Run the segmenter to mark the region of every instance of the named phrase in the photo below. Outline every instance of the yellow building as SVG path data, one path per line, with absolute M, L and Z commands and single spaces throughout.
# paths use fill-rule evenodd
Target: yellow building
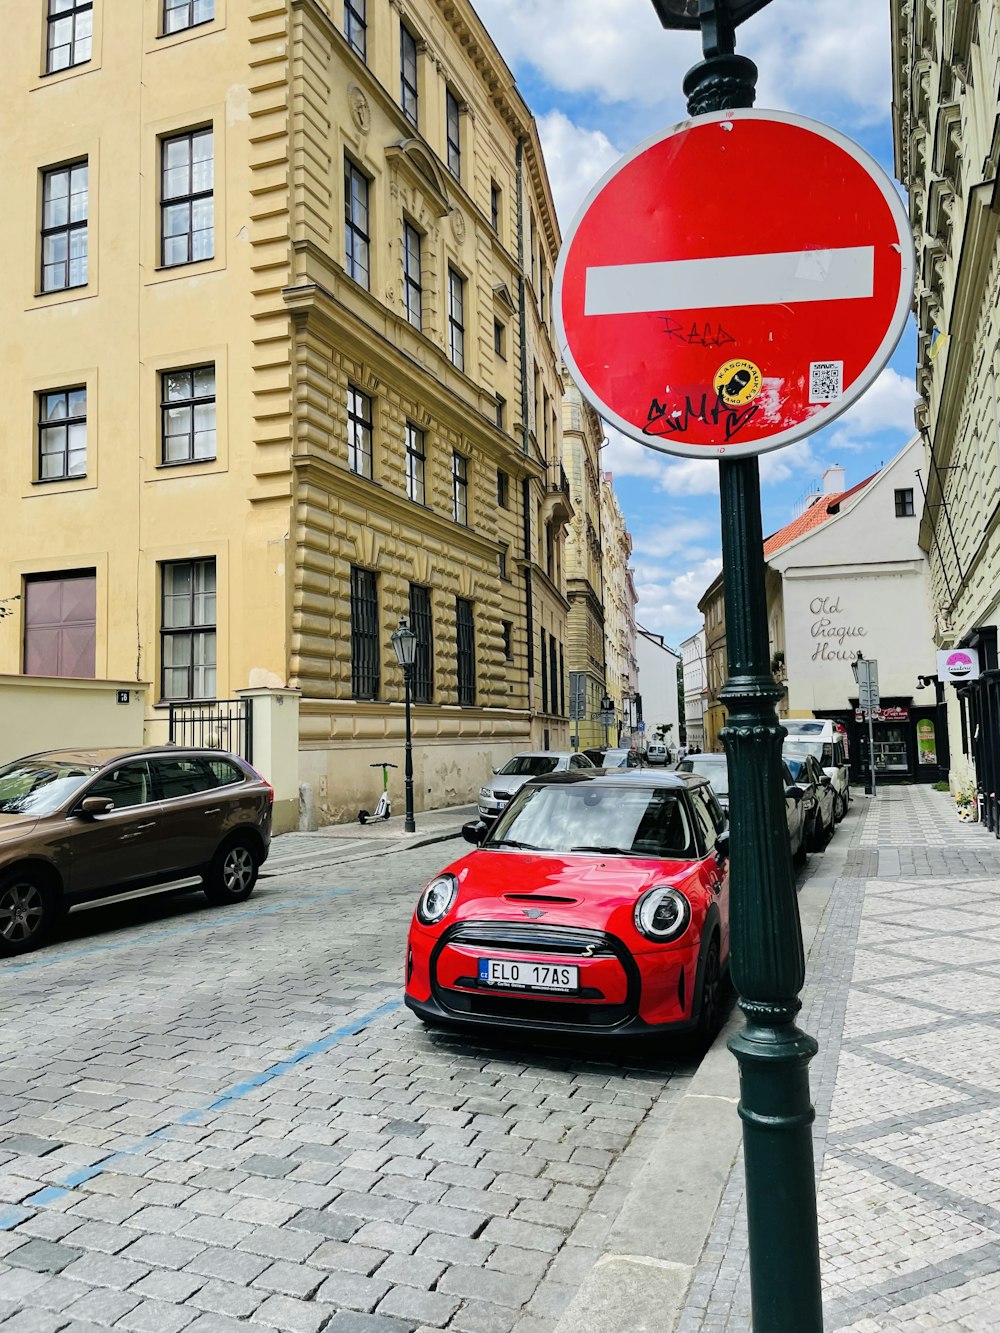
M 147 736 L 165 738 L 171 702 L 226 700 L 242 687 L 289 688 L 300 692 L 301 773 L 323 822 L 352 814 L 376 794 L 371 761 L 402 762 L 403 682 L 388 639 L 403 614 L 418 632 L 414 719 L 417 808 L 469 798 L 492 763 L 526 744 L 566 744 L 564 526 L 573 512 L 560 464 L 560 384 L 551 325 L 552 275 L 560 238 L 535 126 L 496 48 L 465 0 L 71 0 L 49 19 L 44 5 L 15 4 L 6 24 L 8 90 L 0 109 L 10 185 L 3 214 L 3 495 L 0 595 L 22 595 L 0 629 L 0 672 L 149 681 Z
M 574 513 L 567 537 L 566 558 L 567 592 L 570 604 L 567 633 L 567 672 L 581 674 L 584 684 L 583 715 L 569 724 L 580 749 L 602 745 L 605 732 L 599 716 L 605 689 L 605 623 L 603 593 L 600 449 L 604 442 L 601 420 L 564 371 L 565 395 L 562 402 L 563 462 L 569 480 Z
M 722 752 L 723 746 L 719 735 L 726 722 L 727 710 L 720 694 L 728 678 L 728 662 L 723 577 L 721 573 L 712 582 L 697 605 L 704 618 L 705 662 L 705 700 L 703 720 L 703 749 L 707 752 Z
M 614 703 L 617 723 L 609 732 L 610 743 L 630 744 L 634 727 L 637 722 L 638 663 L 636 657 L 636 594 L 629 562 L 632 551 L 632 540 L 615 492 L 611 473 L 604 473 L 601 484 L 602 564 L 605 615 L 604 624 L 607 693 Z

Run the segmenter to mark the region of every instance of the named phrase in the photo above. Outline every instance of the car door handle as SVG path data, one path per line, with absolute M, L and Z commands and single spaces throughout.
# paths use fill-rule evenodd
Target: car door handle
M 155 821 L 151 821 L 137 826 L 131 831 L 122 834 L 120 840 L 128 840 L 139 836 L 143 832 L 155 827 Z
M 206 816 L 210 816 L 220 814 L 222 808 L 218 807 L 212 809 L 206 810 L 202 813 Z

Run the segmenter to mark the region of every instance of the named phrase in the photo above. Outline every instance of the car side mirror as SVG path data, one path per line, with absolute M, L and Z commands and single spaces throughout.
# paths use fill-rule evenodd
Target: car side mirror
M 499 767 L 494 766 L 491 771 L 493 775 L 497 775 L 500 771 Z
M 802 799 L 804 794 L 801 788 L 795 784 L 791 784 L 786 789 L 785 793 L 786 797 L 792 799 L 797 805 Z
M 714 844 L 716 853 L 720 860 L 724 861 L 728 858 L 730 851 L 730 833 L 728 827 L 718 834 Z
M 830 787 L 832 784 L 832 780 L 829 775 L 824 773 L 821 779 L 821 784 L 825 787 Z
M 482 820 L 476 820 L 465 823 L 462 828 L 462 837 L 468 842 L 478 846 L 482 844 L 488 831 L 487 825 Z
M 84 818 L 90 818 L 107 813 L 114 809 L 114 803 L 110 798 L 106 798 L 90 796 L 83 799 L 78 808 L 77 813 Z

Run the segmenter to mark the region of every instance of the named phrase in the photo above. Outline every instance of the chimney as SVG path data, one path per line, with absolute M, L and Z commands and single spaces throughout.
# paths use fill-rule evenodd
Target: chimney
M 822 481 L 823 495 L 832 495 L 842 493 L 846 488 L 846 481 L 845 470 L 839 465 L 833 465 L 824 470 Z

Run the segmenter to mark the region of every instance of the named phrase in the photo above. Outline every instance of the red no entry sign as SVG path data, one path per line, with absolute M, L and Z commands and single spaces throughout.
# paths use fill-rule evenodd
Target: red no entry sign
M 782 112 L 740 110 L 699 117 L 652 139 L 618 162 L 595 188 L 568 231 L 556 275 L 555 315 L 562 354 L 581 389 L 605 419 L 646 445 L 679 455 L 710 457 L 755 454 L 786 445 L 828 424 L 862 394 L 886 364 L 906 324 L 912 291 L 913 251 L 906 210 L 889 177 L 859 146 L 825 125 Z

